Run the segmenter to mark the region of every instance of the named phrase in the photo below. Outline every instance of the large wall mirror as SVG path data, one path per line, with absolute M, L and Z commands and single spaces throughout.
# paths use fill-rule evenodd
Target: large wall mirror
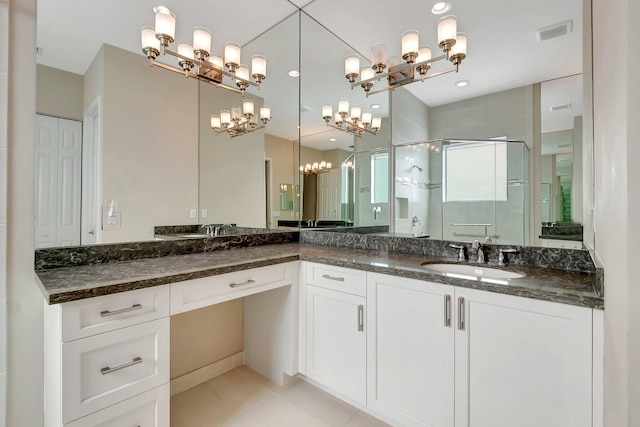
M 582 63 L 589 61 L 590 35 L 583 28 L 583 11 L 589 8 L 589 0 L 510 2 L 501 0 L 472 4 L 449 2 L 460 29 L 468 34 L 468 55 L 457 72 L 367 97 L 358 85 L 353 90 L 345 77 L 344 56 L 358 54 L 361 68 L 369 64 L 372 44 L 384 42 L 390 58 L 400 55 L 400 37 L 406 30 L 419 30 L 421 44 L 430 44 L 437 52 L 436 26 L 440 16 L 431 12 L 431 4 L 410 0 L 399 11 L 336 0 L 295 1 L 277 0 L 261 3 L 239 18 L 233 5 L 219 1 L 165 4 L 177 14 L 177 41 L 189 40 L 192 27 L 200 24 L 213 30 L 213 50 L 221 56 L 225 42 L 233 40 L 242 44 L 243 63 L 258 53 L 268 56 L 267 77 L 259 91 L 250 87 L 245 97 L 270 106 L 272 119 L 264 129 L 236 138 L 211 132 L 209 117 L 242 102 L 241 96 L 150 66 L 139 48 L 139 27 L 153 24 L 153 1 L 117 4 L 105 10 L 101 4 L 76 1 L 63 11 L 51 0 L 38 0 L 38 112 L 42 113 L 45 131 L 42 145 L 54 131 L 73 142 L 74 128 L 51 117 L 82 121 L 82 136 L 95 139 L 101 173 L 84 180 L 80 198 L 58 204 L 59 192 L 47 177 L 87 173 L 94 164 L 90 144 L 80 153 L 81 171 L 52 166 L 46 146 L 37 160 L 46 173 L 39 175 L 38 188 L 50 194 L 38 204 L 37 235 L 47 235 L 42 246 L 78 244 L 65 239 L 65 230 L 55 229 L 52 217 L 77 212 L 75 220 L 98 223 L 99 229 L 81 227 L 80 243 L 136 241 L 154 239 L 154 226 L 188 224 L 233 224 L 255 228 L 386 226 L 391 233 L 420 237 L 472 240 L 452 233 L 494 236 L 495 243 L 545 245 L 554 240 L 583 240 L 593 247 L 593 235 L 589 230 L 591 162 L 590 101 L 590 77 Z M 473 141 L 485 146 L 497 138 L 520 142 L 506 151 L 508 169 L 508 189 L 522 199 L 517 208 L 522 241 L 499 240 L 508 232 L 486 229 L 444 229 L 454 223 L 490 223 L 475 214 L 491 210 L 472 203 L 461 204 L 454 211 L 468 216 L 448 220 L 442 192 L 446 146 Z M 330 105 L 335 114 L 342 99 L 380 118 L 381 126 L 375 135 L 366 131 L 359 137 L 331 126 L 323 118 L 323 106 Z M 495 174 L 487 160 L 468 166 L 468 175 Z M 59 164 L 73 165 L 73 143 L 66 144 Z M 495 207 L 505 201 L 494 200 L 493 225 L 501 223 Z M 424 157 L 421 162 L 413 161 L 410 152 Z M 511 210 L 501 221 L 514 222 Z

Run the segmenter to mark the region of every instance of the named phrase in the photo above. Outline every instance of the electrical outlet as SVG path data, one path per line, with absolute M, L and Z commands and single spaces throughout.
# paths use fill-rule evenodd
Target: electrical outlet
M 207 209 L 202 209 L 201 213 L 201 217 L 203 218 L 207 218 L 208 213 Z
M 197 210 L 195 209 L 190 209 L 190 218 L 196 218 L 197 214 Z

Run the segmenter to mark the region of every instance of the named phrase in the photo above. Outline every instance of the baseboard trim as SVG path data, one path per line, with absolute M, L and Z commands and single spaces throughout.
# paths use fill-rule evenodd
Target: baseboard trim
M 225 373 L 235 368 L 244 364 L 244 351 L 242 351 L 218 361 L 186 374 L 171 380 L 170 383 L 170 394 L 173 396 L 184 391 Z

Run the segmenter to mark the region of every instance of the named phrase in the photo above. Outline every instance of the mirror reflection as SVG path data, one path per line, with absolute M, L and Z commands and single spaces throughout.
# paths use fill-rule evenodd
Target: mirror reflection
M 525 219 L 525 245 L 553 245 L 571 238 L 579 247 L 586 181 L 591 174 L 582 158 L 589 136 L 582 137 L 580 98 L 587 81 L 577 83 L 582 71 L 582 1 L 486 4 L 480 11 L 461 4 L 452 5 L 460 30 L 469 33 L 468 52 L 459 72 L 368 96 L 357 85 L 353 90 L 345 77 L 345 56 L 357 55 L 361 69 L 371 65 L 371 45 L 386 42 L 389 58 L 401 55 L 400 35 L 409 29 L 420 32 L 420 44 L 437 45 L 437 15 L 406 12 L 389 21 L 386 11 L 333 0 L 315 0 L 298 9 L 287 1 L 258 5 L 259 10 L 238 22 L 202 22 L 207 7 L 216 9 L 210 16 L 234 16 L 232 5 L 221 3 L 174 7 L 178 18 L 176 40 L 189 40 L 193 24 L 215 27 L 212 50 L 222 55 L 226 41 L 235 39 L 242 47 L 243 63 L 257 53 L 267 56 L 267 76 L 259 91 L 250 87 L 244 97 L 150 66 L 140 48 L 138 28 L 153 23 L 152 3 L 123 4 L 113 10 L 129 10 L 131 31 L 115 34 L 105 25 L 123 17 L 98 18 L 89 1 L 72 5 L 75 25 L 63 25 L 64 19 L 53 0 L 38 0 L 38 111 L 43 117 L 38 136 L 39 194 L 36 233 L 38 247 L 154 239 L 154 226 L 224 224 L 261 228 L 312 227 L 379 226 L 418 237 L 464 239 L 443 230 L 443 208 L 429 217 L 411 211 L 397 184 L 405 168 L 416 174 L 423 165 L 402 164 L 400 148 L 428 142 L 502 138 L 524 142 L 529 156 L 525 166 L 528 192 L 522 205 Z M 270 107 L 272 119 L 264 129 L 237 138 L 211 130 L 211 116 L 241 105 L 244 98 Z M 381 118 L 380 131 L 357 136 L 333 127 L 341 99 L 349 101 L 348 119 L 370 113 Z M 570 125 L 546 125 L 551 109 L 572 114 Z M 420 185 L 437 186 L 442 180 L 434 165 L 427 180 L 413 179 Z M 470 177 L 494 174 L 485 161 L 469 169 Z M 543 30 L 564 22 L 561 37 L 549 38 Z M 518 17 L 504 20 L 500 27 L 486 25 L 494 15 Z M 496 60 L 495 46 L 511 53 L 508 63 Z M 88 45 L 94 50 L 87 60 L 74 57 Z M 416 0 L 410 0 L 405 11 L 424 9 Z M 68 181 L 75 176 L 71 190 L 62 191 L 59 183 Z M 81 123 L 82 131 L 73 131 L 64 120 Z M 322 109 L 330 104 L 334 117 L 327 121 Z M 355 25 L 347 17 L 358 15 L 366 25 Z M 504 233 L 484 228 L 480 234 L 496 236 Z M 429 225 L 439 215 L 440 233 Z M 292 186 L 293 201 L 281 185 Z M 58 46 L 75 46 L 73 54 Z M 572 94 L 563 89 L 571 80 Z M 69 234 L 66 224 L 77 228 Z

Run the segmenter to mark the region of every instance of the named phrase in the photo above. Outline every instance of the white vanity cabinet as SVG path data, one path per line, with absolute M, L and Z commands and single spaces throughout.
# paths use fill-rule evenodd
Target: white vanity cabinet
M 168 427 L 169 337 L 169 285 L 150 288 L 47 306 L 45 312 L 45 426 L 123 425 L 123 421 L 135 425 L 153 419 L 152 427 Z M 134 397 L 133 405 L 123 403 Z
M 367 298 L 368 316 L 367 351 L 368 391 L 367 400 L 369 408 L 405 426 L 454 427 L 454 316 L 453 309 L 454 287 L 410 279 L 367 272 Z
M 368 388 L 367 403 L 370 408 L 401 425 L 439 427 L 591 427 L 592 420 L 592 309 L 575 306 L 372 273 L 367 274 L 368 333 Z
M 590 427 L 592 423 L 592 309 L 588 308 L 463 288 L 456 288 L 455 371 L 456 427 L 540 427 Z
M 306 263 L 306 316 L 306 334 L 305 363 L 307 376 L 341 395 L 364 405 L 366 401 L 366 272 L 336 267 L 331 267 L 313 263 Z

